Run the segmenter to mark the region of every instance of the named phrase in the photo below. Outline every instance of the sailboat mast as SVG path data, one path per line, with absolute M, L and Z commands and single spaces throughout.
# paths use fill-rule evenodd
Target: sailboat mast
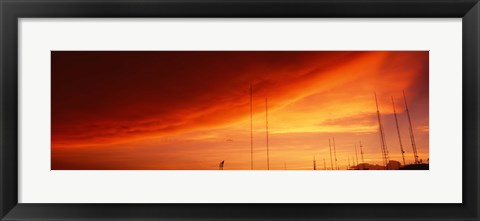
M 339 170 L 338 163 L 337 155 L 336 154 L 336 150 L 335 139 L 333 136 L 333 144 L 334 150 L 335 164 L 336 169 Z
M 364 163 L 364 156 L 363 147 L 361 141 L 360 142 L 360 147 L 361 155 L 362 163 Z
M 406 110 L 409 123 L 409 130 L 411 142 L 412 147 L 414 155 L 415 163 L 416 164 L 420 163 L 419 162 L 418 157 L 417 150 L 416 146 L 413 132 L 413 128 L 411 120 L 410 114 L 407 103 L 406 98 L 404 91 L 403 90 L 403 94 L 405 105 Z
M 333 166 L 332 150 L 331 145 L 331 141 L 329 137 L 329 143 L 330 153 L 331 167 L 332 171 L 334 169 Z
M 358 155 L 356 143 L 355 144 L 355 151 L 357 164 L 355 165 L 358 165 L 359 164 L 358 159 Z
M 253 170 L 253 88 L 251 82 L 250 85 L 250 115 L 251 119 L 250 120 L 251 126 L 250 130 L 251 128 L 251 170 Z
M 388 152 L 386 144 L 385 137 L 382 124 L 380 113 L 378 106 L 378 103 L 376 93 L 375 94 L 375 99 L 377 111 L 377 117 L 378 119 L 381 144 L 382 155 L 384 163 L 385 168 L 388 169 Z
M 405 152 L 403 148 L 401 137 L 398 121 L 396 110 L 393 97 L 392 95 L 391 100 L 392 98 L 392 103 L 394 114 L 394 115 L 396 126 L 399 142 L 401 153 L 402 155 L 403 165 L 406 165 L 405 160 L 404 152 L 405 154 Z
M 266 96 L 265 100 L 266 116 L 266 138 L 267 154 L 267 170 L 269 170 L 269 142 L 268 125 L 268 101 Z
M 350 157 L 348 157 L 348 165 L 347 170 L 349 170 L 351 166 L 350 165 Z

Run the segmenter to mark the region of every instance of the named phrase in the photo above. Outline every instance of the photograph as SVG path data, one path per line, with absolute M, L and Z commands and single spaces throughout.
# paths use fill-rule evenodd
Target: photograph
M 429 51 L 51 51 L 51 170 L 309 170 L 429 170 Z

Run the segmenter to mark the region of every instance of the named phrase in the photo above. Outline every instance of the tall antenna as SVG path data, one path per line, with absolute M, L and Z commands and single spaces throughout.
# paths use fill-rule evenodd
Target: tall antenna
M 315 156 L 314 154 L 313 165 L 313 170 L 316 170 L 316 163 Z
M 378 121 L 379 125 L 379 129 L 381 141 L 382 156 L 383 158 L 385 168 L 388 169 L 388 160 L 389 162 L 388 156 L 388 152 L 386 144 L 385 137 L 382 124 L 380 113 L 378 106 L 378 103 L 376 93 L 374 93 L 375 95 L 375 100 L 376 104 Z
M 330 153 L 331 167 L 332 171 L 334 169 L 333 166 L 332 150 L 331 145 L 331 141 L 329 137 L 329 143 Z
M 413 128 L 409 111 L 407 103 L 406 98 L 404 91 L 403 90 L 403 94 L 405 105 L 406 110 L 408 118 L 409 124 L 409 128 L 411 143 L 414 155 L 415 163 L 415 164 L 419 164 L 418 156 L 416 146 L 413 132 Z
M 267 170 L 269 170 L 269 142 L 268 125 L 268 105 L 267 96 L 265 99 L 266 116 L 266 137 L 267 153 Z
M 338 163 L 336 152 L 335 140 L 333 136 L 333 144 L 334 150 L 335 162 L 335 166 L 338 171 L 339 169 L 337 162 Z
M 360 140 L 360 145 L 361 155 L 362 163 L 364 163 L 364 156 L 363 147 L 361 142 Z
M 251 82 L 250 85 L 250 106 L 251 124 L 251 170 L 253 170 L 253 90 Z
M 355 144 L 355 151 L 357 164 L 355 165 L 358 165 L 359 164 L 358 159 L 358 155 L 356 143 Z
M 394 102 L 393 96 L 390 98 L 392 99 L 392 103 L 394 114 L 395 121 L 396 123 L 396 127 L 398 135 L 398 136 L 400 147 L 401 152 L 403 161 L 403 165 L 406 165 L 405 161 L 405 157 L 404 155 L 405 151 L 404 151 L 401 139 L 401 136 L 398 122 L 397 115 Z
M 324 166 L 324 170 L 327 170 L 325 158 L 323 158 Z

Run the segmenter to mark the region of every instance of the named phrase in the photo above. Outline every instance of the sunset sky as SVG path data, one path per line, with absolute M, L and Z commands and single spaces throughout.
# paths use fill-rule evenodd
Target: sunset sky
M 382 158 L 374 94 L 377 94 L 390 160 L 402 161 L 393 113 L 391 96 L 394 98 L 407 165 L 414 162 L 402 92 L 405 93 L 410 111 L 419 158 L 426 162 L 429 157 L 429 55 L 427 51 L 404 52 L 391 51 L 379 52 L 284 51 L 199 51 L 106 52 L 53 51 L 51 55 L 52 63 L 52 155 L 52 169 L 101 170 L 117 169 L 190 170 L 216 170 L 222 160 L 226 170 L 250 170 L 250 83 L 253 88 L 253 133 L 254 169 L 262 170 L 267 168 L 265 119 L 265 98 L 268 97 L 268 110 L 270 169 L 312 169 L 314 156 L 319 169 L 324 169 L 323 158 L 330 169 L 329 138 L 335 138 L 339 168 L 344 170 L 355 155 L 354 144 L 358 149 L 358 157 L 361 164 L 359 142 L 362 141 L 365 163 L 382 164 Z

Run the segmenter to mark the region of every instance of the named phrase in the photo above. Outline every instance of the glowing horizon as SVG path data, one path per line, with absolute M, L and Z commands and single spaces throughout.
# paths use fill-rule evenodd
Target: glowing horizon
M 52 56 L 52 170 L 72 169 L 165 170 L 216 170 L 223 160 L 225 170 L 250 170 L 250 83 L 253 88 L 253 128 L 254 170 L 267 169 L 265 119 L 265 98 L 268 98 L 269 150 L 270 170 L 292 169 L 312 170 L 314 156 L 317 169 L 324 169 L 323 158 L 330 170 L 329 138 L 335 138 L 339 168 L 344 169 L 356 159 L 355 144 L 358 152 L 358 159 L 362 164 L 359 143 L 362 141 L 365 163 L 382 165 L 382 159 L 374 94 L 377 94 L 390 160 L 403 162 L 393 115 L 392 96 L 394 100 L 407 164 L 414 162 L 403 96 L 405 92 L 412 120 L 414 134 L 419 157 L 425 163 L 429 158 L 429 114 L 428 51 L 384 51 L 356 52 L 314 51 L 167 51 L 145 52 L 101 52 L 53 51 Z

